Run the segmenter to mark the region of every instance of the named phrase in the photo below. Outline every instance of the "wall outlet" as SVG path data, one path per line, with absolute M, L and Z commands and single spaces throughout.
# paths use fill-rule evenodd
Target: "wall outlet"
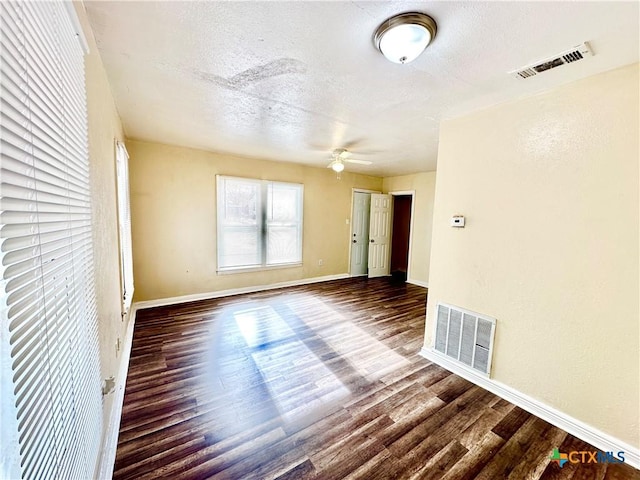
M 108 394 L 113 392 L 115 389 L 115 380 L 114 376 L 109 376 L 111 377 L 106 378 L 103 383 L 102 386 L 102 395 L 104 396 Z
M 323 266 L 323 259 L 319 259 L 318 262 L 318 266 Z

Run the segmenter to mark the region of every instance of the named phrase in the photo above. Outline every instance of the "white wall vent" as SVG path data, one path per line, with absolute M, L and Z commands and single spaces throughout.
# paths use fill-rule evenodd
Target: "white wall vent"
M 496 323 L 495 319 L 457 307 L 440 303 L 437 306 L 437 316 L 435 324 L 434 347 L 435 351 L 439 352 L 467 366 L 488 376 L 490 373 Z
M 557 55 L 541 61 L 520 68 L 508 73 L 520 79 L 526 79 L 562 65 L 584 59 L 593 55 L 588 43 L 585 42 Z

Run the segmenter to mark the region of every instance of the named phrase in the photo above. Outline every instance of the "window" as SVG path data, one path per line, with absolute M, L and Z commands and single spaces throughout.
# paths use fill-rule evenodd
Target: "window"
M 0 144 L 1 157 L 0 226 L 0 421 L 2 427 L 0 477 L 30 479 L 53 478 L 93 478 L 100 450 L 102 433 L 102 405 L 94 276 L 83 50 L 78 38 L 77 20 L 71 2 L 1 2 Z
M 226 271 L 302 264 L 302 228 L 303 186 L 299 184 L 276 182 L 221 176 L 217 176 L 217 231 L 218 271 Z
M 129 157 L 125 145 L 121 142 L 116 142 L 117 191 L 118 203 L 118 214 L 120 249 L 121 275 L 122 303 L 122 312 L 123 320 L 131 305 L 134 290 L 132 250 L 131 231 L 130 206 L 128 163 Z

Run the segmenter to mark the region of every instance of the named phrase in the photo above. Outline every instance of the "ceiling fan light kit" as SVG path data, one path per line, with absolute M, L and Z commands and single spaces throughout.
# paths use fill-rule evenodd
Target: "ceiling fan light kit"
M 336 148 L 332 153 L 332 157 L 333 159 L 326 168 L 330 168 L 337 173 L 339 178 L 340 172 L 344 171 L 345 167 L 345 162 L 357 164 L 367 165 L 371 165 L 372 162 L 362 160 L 350 159 L 351 153 L 343 148 Z
M 406 64 L 416 59 L 426 48 L 436 35 L 437 27 L 436 22 L 429 16 L 420 12 L 407 12 L 392 17 L 384 21 L 377 29 L 374 35 L 374 45 L 389 61 L 400 64 Z
M 335 172 L 339 173 L 343 171 L 345 167 L 341 160 L 337 159 L 332 162 L 331 167 Z

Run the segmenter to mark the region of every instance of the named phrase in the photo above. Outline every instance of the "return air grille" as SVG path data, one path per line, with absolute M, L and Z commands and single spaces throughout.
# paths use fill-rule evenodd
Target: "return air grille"
M 490 373 L 496 321 L 495 319 L 453 306 L 444 304 L 438 304 L 437 309 L 435 340 L 434 349 L 443 354 L 486 375 Z
M 508 73 L 520 79 L 526 79 L 537 75 L 546 71 L 563 65 L 581 60 L 593 55 L 593 54 L 589 46 L 586 42 L 579 45 L 552 57 L 520 68 L 514 71 Z

